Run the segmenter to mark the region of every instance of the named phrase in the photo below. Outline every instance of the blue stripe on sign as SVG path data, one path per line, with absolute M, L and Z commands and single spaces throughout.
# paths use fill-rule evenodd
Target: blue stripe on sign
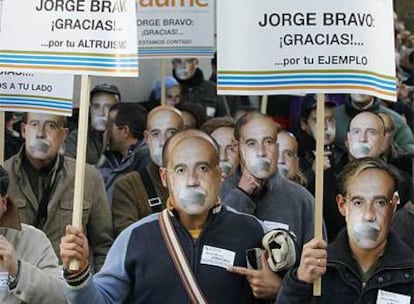
M 92 57 L 88 57 L 66 56 L 53 56 L 47 55 L 43 56 L 33 55 L 18 55 L 0 54 L 0 58 L 11 59 L 36 59 L 57 60 L 78 61 L 107 62 L 132 62 L 137 61 L 137 58 L 132 57 L 128 58 L 116 57 L 118 58 L 108 58 Z
M 351 80 L 347 81 L 332 80 L 316 81 L 318 80 L 312 81 L 313 80 L 303 81 L 297 80 L 295 81 L 279 81 L 257 82 L 242 82 L 222 81 L 218 81 L 218 85 L 221 86 L 260 86 L 281 85 L 279 86 L 285 85 L 289 85 L 308 84 L 312 85 L 335 84 L 342 84 L 344 85 L 355 84 L 373 86 L 387 90 L 395 90 L 395 86 L 387 86 L 378 84 L 368 81 L 355 81 Z
M 55 103 L 44 100 L 22 99 L 20 100 L 16 99 L 4 98 L 0 96 L 0 104 L 11 105 L 15 104 L 22 105 L 31 105 L 44 106 L 61 109 L 72 109 L 72 104 L 67 104 Z M 34 101 L 32 102 L 29 101 Z
M 116 63 L 112 64 L 98 63 L 88 63 L 86 62 L 82 64 L 78 64 L 75 62 L 58 61 L 58 60 L 54 61 L 44 60 L 46 61 L 24 60 L 4 60 L 0 59 L 0 63 L 22 64 L 48 65 L 60 65 L 67 66 L 86 67 L 90 66 L 95 67 L 104 67 L 125 68 L 129 68 L 138 67 L 138 62 L 131 64 Z
M 339 79 L 343 78 L 358 79 L 364 79 L 382 83 L 386 85 L 392 85 L 396 82 L 391 80 L 386 80 L 376 77 L 364 75 L 351 74 L 331 75 L 319 75 L 282 75 L 266 76 L 262 76 L 256 75 L 258 76 L 244 75 L 237 76 L 223 75 L 218 75 L 218 81 L 231 80 L 272 80 L 295 79 Z

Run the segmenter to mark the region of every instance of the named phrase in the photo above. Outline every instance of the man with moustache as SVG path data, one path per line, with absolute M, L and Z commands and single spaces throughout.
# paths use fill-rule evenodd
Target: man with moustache
M 307 241 L 312 238 L 313 233 L 314 205 L 314 197 L 303 187 L 282 177 L 277 168 L 278 159 L 277 128 L 272 118 L 259 112 L 250 112 L 237 121 L 235 131 L 235 138 L 238 143 L 242 171 L 240 179 L 231 177 L 224 182 L 227 188 L 232 190 L 222 197 L 223 203 L 241 212 L 252 214 L 264 221 L 268 228 L 284 228 L 293 232 L 296 236 L 300 247 Z
M 5 166 L 10 175 L 9 196 L 19 209 L 22 222 L 32 225 L 44 231 L 50 240 L 57 255 L 59 251 L 59 240 L 65 233 L 65 227 L 71 222 L 73 211 L 74 186 L 76 163 L 74 159 L 59 154 L 59 150 L 66 137 L 65 117 L 49 114 L 29 113 L 25 117 L 24 122 L 21 127 L 21 132 L 25 142 L 24 146 L 19 153 L 6 161 Z M 82 222 L 83 229 L 89 238 L 95 270 L 99 270 L 103 263 L 107 252 L 112 243 L 112 226 L 110 212 L 106 198 L 104 184 L 97 170 L 88 164 L 85 168 L 83 214 Z
M 89 272 L 87 256 L 88 248 L 86 238 L 82 232 L 74 227 L 68 226 L 66 235 L 61 242 L 61 256 L 65 266 L 64 276 L 66 280 L 66 296 L 71 303 L 120 303 L 126 301 L 130 303 L 189 303 L 190 299 L 177 272 L 161 233 L 160 224 L 161 218 L 171 221 L 179 243 L 207 303 L 254 303 L 252 292 L 246 279 L 225 270 L 230 266 L 246 266 L 246 250 L 257 246 L 262 237 L 264 227 L 253 217 L 232 211 L 222 206 L 218 195 L 220 184 L 219 153 L 215 142 L 205 133 L 195 130 L 186 130 L 171 137 L 164 146 L 163 157 L 163 166 L 160 171 L 162 183 L 169 188 L 170 197 L 167 201 L 167 208 L 161 214 L 153 214 L 139 221 L 125 229 L 116 240 L 108 255 L 102 270 L 92 278 Z M 67 269 L 70 258 L 80 259 L 81 272 L 73 272 Z
M 55 304 L 66 303 L 62 288 L 61 269 L 58 265 L 58 260 L 50 242 L 44 233 L 30 225 L 22 224 L 16 207 L 7 195 L 9 180 L 8 173 L 0 165 L 0 303 L 5 304 L 34 303 Z
M 335 142 L 339 145 L 344 145 L 345 143 L 347 132 L 347 128 L 352 118 L 362 111 L 367 111 L 375 113 L 385 112 L 392 116 L 395 123 L 395 132 L 393 137 L 395 143 L 412 157 L 414 157 L 414 137 L 411 130 L 398 113 L 381 105 L 379 101 L 372 96 L 363 94 L 350 94 L 350 97 L 345 104 L 335 108 L 336 126 L 336 135 Z
M 346 229 L 342 230 L 333 243 L 327 247 L 326 242 L 320 239 L 313 239 L 304 245 L 299 267 L 291 269 L 284 278 L 282 287 L 278 295 L 277 304 L 290 303 L 390 303 L 413 303 L 414 295 L 414 253 L 390 231 L 391 225 L 397 204 L 398 198 L 395 194 L 397 177 L 394 171 L 381 160 L 372 158 L 363 158 L 354 161 L 346 166 L 340 177 L 340 191 L 337 197 L 338 208 L 346 221 Z M 322 275 L 321 297 L 312 297 L 312 283 Z
M 119 103 L 121 98 L 120 91 L 116 86 L 108 84 L 101 84 L 94 87 L 90 93 L 90 107 L 89 111 L 90 117 L 90 125 L 88 129 L 87 140 L 86 163 L 93 165 L 97 165 L 104 151 L 104 132 L 106 129 L 108 120 L 109 110 L 113 105 Z M 76 158 L 77 144 L 78 130 L 76 129 L 69 134 L 64 145 L 65 155 Z
M 314 198 L 305 188 L 281 176 L 277 169 L 278 158 L 277 127 L 272 118 L 259 112 L 250 112 L 239 119 L 236 124 L 235 131 L 235 139 L 237 139 L 242 173 L 239 179 L 234 175 L 224 181 L 223 186 L 231 190 L 227 193 L 222 193 L 223 204 L 231 207 L 240 212 L 251 214 L 263 221 L 267 229 L 282 228 L 294 233 L 300 249 L 303 244 L 312 238 L 314 227 Z M 252 270 L 236 268 L 234 272 L 246 276 L 250 282 L 259 281 L 268 288 L 267 298 L 276 294 L 281 284 L 281 277 L 277 274 L 271 278 L 263 278 L 260 273 L 256 273 Z
M 109 113 L 108 132 L 108 146 L 109 150 L 105 154 L 107 157 L 106 163 L 99 170 L 104 179 L 109 203 L 112 207 L 112 196 L 114 184 L 116 179 L 134 170 L 138 170 L 145 167 L 150 161 L 149 151 L 144 139 L 144 134 L 146 123 L 146 119 L 147 113 L 144 107 L 136 103 L 121 103 L 112 106 Z
M 144 217 L 152 213 L 159 212 L 165 208 L 166 199 L 168 198 L 168 190 L 162 184 L 158 169 L 162 166 L 162 151 L 166 141 L 170 137 L 183 129 L 183 120 L 180 112 L 172 106 L 158 106 L 148 113 L 147 124 L 144 134 L 144 138 L 149 150 L 151 158 L 151 162 L 145 167 L 121 177 L 115 183 L 112 198 L 112 207 L 114 234 L 116 236 L 123 230 L 131 224 Z

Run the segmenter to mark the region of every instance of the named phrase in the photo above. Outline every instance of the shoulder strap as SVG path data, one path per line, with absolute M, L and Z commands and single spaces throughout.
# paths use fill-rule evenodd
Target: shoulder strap
M 162 203 L 161 198 L 157 195 L 152 181 L 150 176 L 145 167 L 144 168 L 140 168 L 138 171 L 142 180 L 148 196 L 148 203 L 151 209 L 152 213 L 154 213 L 161 212 L 163 208 L 162 207 Z
M 198 284 L 186 257 L 183 251 L 180 243 L 177 237 L 174 229 L 167 209 L 164 209 L 158 216 L 162 235 L 167 246 L 168 250 L 183 284 L 193 304 L 207 304 L 206 300 L 203 293 Z

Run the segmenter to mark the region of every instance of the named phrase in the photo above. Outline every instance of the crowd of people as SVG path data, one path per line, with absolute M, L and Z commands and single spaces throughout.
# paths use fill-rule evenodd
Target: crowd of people
M 298 113 L 296 119 L 258 112 L 247 96 L 218 96 L 216 92 L 215 59 L 212 60 L 213 74 L 206 80 L 196 58 L 176 59 L 172 61 L 173 75 L 166 78 L 166 104 L 161 105 L 161 81 L 157 81 L 147 103 L 123 102 L 120 90 L 113 84 L 99 84 L 90 91 L 90 121 L 87 144 L 82 227 L 72 226 L 77 130 L 70 128 L 67 119 L 56 115 L 36 113 L 6 113 L 6 163 L 0 170 L 0 303 L 27 303 L 334 303 L 389 303 L 387 299 L 397 299 L 395 303 L 414 303 L 414 200 L 413 177 L 414 139 L 413 133 L 414 65 L 413 37 L 397 19 L 395 24 L 398 89 L 398 102 L 392 103 L 368 95 L 358 94 L 325 95 L 324 140 L 323 239 L 314 238 L 315 151 L 317 134 L 316 96 L 309 94 L 292 103 L 291 113 Z M 322 296 L 312 296 L 312 284 L 322 276 Z M 69 265 L 74 259 L 80 263 L 75 270 Z M 277 100 L 269 102 L 269 107 L 278 107 Z

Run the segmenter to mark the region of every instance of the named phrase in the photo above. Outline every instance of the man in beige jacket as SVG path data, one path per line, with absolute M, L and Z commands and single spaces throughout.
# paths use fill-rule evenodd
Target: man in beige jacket
M 65 226 L 71 223 L 73 208 L 75 165 L 75 160 L 59 154 L 59 150 L 67 134 L 64 117 L 54 115 L 34 113 L 28 113 L 22 125 L 21 131 L 25 144 L 21 151 L 5 162 L 5 167 L 10 176 L 9 196 L 19 209 L 20 216 L 23 222 L 34 226 L 44 231 L 51 242 L 56 254 L 59 256 L 59 247 L 60 239 L 65 233 Z M 82 222 L 84 232 L 88 235 L 93 261 L 94 270 L 98 271 L 103 264 L 108 250 L 112 243 L 112 225 L 111 216 L 107 200 L 103 181 L 97 170 L 86 164 L 85 173 L 84 197 Z
M 66 303 L 62 290 L 61 269 L 58 265 L 58 261 L 51 244 L 43 232 L 31 226 L 22 223 L 21 225 L 17 209 L 7 195 L 8 181 L 8 174 L 0 165 L 0 303 L 5 304 L 33 303 L 52 304 Z

